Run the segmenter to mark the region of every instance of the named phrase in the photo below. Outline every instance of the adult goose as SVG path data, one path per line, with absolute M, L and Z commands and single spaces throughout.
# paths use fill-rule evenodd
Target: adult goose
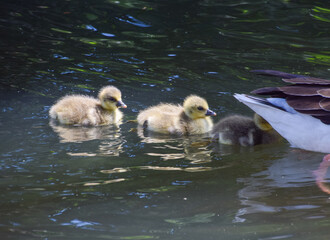
M 243 94 L 234 94 L 235 98 L 249 107 L 271 124 L 273 128 L 293 146 L 307 150 L 328 153 L 330 153 L 330 80 L 328 80 L 270 70 L 254 70 L 255 73 L 265 75 L 281 77 L 283 81 L 290 85 L 278 87 L 266 87 L 252 91 L 253 94 L 264 95 L 268 95 L 272 98 L 261 98 Z

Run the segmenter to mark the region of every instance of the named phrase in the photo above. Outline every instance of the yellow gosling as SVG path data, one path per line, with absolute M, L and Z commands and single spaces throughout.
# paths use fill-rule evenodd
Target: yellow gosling
M 55 104 L 50 108 L 49 115 L 51 119 L 58 120 L 59 123 L 69 125 L 79 125 L 90 126 L 105 125 L 113 123 L 118 123 L 123 116 L 122 112 L 117 108 L 126 108 L 127 106 L 122 102 L 122 98 L 120 90 L 113 86 L 106 86 L 101 89 L 98 95 L 98 99 L 84 95 L 68 95 L 63 97 Z
M 137 118 L 139 125 L 150 131 L 155 132 L 166 134 L 189 135 L 202 134 L 206 133 L 212 130 L 213 124 L 212 120 L 209 116 L 214 116 L 217 114 L 210 110 L 208 104 L 206 100 L 196 95 L 192 95 L 187 97 L 184 101 L 183 106 L 165 103 L 160 104 L 149 108 L 140 112 Z

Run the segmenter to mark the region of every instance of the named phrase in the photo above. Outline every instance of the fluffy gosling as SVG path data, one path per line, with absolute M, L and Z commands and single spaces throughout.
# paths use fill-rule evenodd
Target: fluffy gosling
M 59 123 L 69 125 L 77 125 L 90 126 L 105 125 L 113 123 L 118 123 L 123 116 L 122 112 L 117 108 L 125 108 L 127 107 L 122 101 L 121 91 L 113 86 L 106 86 L 101 89 L 98 95 L 98 99 L 84 95 L 68 95 L 63 97 L 55 104 L 50 108 L 49 115 L 51 119 L 58 120 Z
M 198 96 L 194 95 L 189 95 L 184 101 L 183 106 L 165 103 L 160 104 L 149 108 L 140 112 L 137 117 L 138 123 L 141 127 L 142 125 L 144 129 L 154 132 L 165 134 L 188 135 L 203 134 L 208 132 L 212 130 L 213 124 L 212 120 L 209 116 L 214 116 L 217 114 L 210 110 L 208 104 L 206 100 Z
M 268 144 L 276 142 L 281 139 L 280 135 L 271 127 L 271 125 L 260 116 L 255 113 L 254 118 L 252 118 L 240 115 L 234 115 L 226 117 L 220 120 L 213 128 L 212 133 L 214 139 L 218 139 L 219 143 L 230 145 L 252 146 L 260 144 Z

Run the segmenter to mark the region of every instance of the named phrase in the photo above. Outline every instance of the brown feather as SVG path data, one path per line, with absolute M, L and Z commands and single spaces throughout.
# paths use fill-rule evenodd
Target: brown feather
M 323 98 L 319 103 L 319 104 L 322 109 L 326 111 L 330 111 L 330 99 L 326 98 Z
M 307 77 L 302 77 L 286 79 L 282 79 L 284 82 L 296 84 L 307 84 L 324 85 L 330 85 L 330 80 L 328 80 L 317 78 L 311 77 L 305 76 Z
M 280 98 L 284 98 L 286 97 L 286 93 L 285 95 L 278 87 L 267 87 L 263 88 L 257 89 L 251 92 L 251 93 L 259 95 L 269 95 L 273 97 Z
M 305 97 L 288 96 L 286 99 L 288 104 L 293 108 L 298 111 L 299 110 L 320 110 L 322 109 L 319 104 L 319 103 L 322 99 L 323 98 L 319 96 Z
M 320 89 L 317 91 L 319 95 L 320 95 L 326 98 L 330 98 L 330 88 L 326 88 L 324 89 Z
M 262 88 L 252 91 L 252 93 L 260 95 L 269 95 L 273 97 L 285 98 L 287 102 L 292 108 L 301 113 L 309 115 L 319 119 L 326 124 L 330 124 L 330 80 L 321 79 L 307 76 L 295 75 L 277 71 L 269 70 L 257 70 L 256 73 L 266 75 L 281 77 L 284 82 L 293 84 L 288 86 L 276 87 L 268 87 Z
M 321 89 L 322 90 L 327 88 L 329 87 L 324 86 L 312 85 L 292 85 L 290 86 L 278 87 L 279 90 L 288 95 L 295 96 L 317 96 L 321 95 L 317 92 Z
M 316 117 L 328 117 L 326 116 L 330 117 L 330 112 L 328 111 L 326 111 L 321 109 L 319 110 L 296 110 L 301 113 L 310 115 Z
M 321 120 L 324 124 L 330 125 L 330 116 L 320 116 L 316 117 L 316 118 Z
M 261 95 L 271 95 L 279 93 L 281 93 L 281 90 L 277 87 L 263 87 L 265 88 L 260 88 L 253 91 L 250 93 Z

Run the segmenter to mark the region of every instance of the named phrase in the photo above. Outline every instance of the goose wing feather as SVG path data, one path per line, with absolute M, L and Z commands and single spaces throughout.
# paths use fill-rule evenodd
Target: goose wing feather
M 313 116 L 314 117 L 321 120 L 324 124 L 330 124 L 330 80 L 294 74 L 287 73 L 273 70 L 253 70 L 252 72 L 262 75 L 281 77 L 284 82 L 292 84 L 291 85 L 276 87 L 268 87 L 257 89 L 251 92 L 254 94 L 261 95 L 269 95 L 273 97 L 285 99 L 289 106 L 298 112 Z

